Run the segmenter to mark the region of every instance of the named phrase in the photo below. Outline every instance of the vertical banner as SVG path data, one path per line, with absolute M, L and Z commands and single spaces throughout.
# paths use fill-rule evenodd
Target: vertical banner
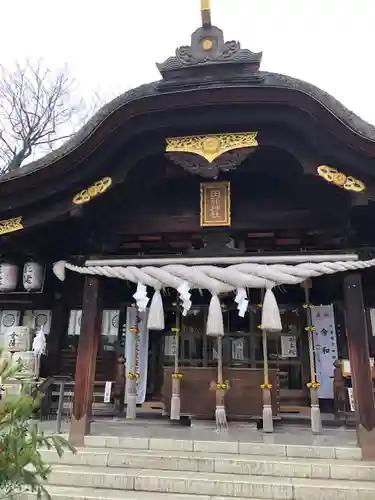
M 315 306 L 311 309 L 312 314 L 312 322 L 315 328 L 315 331 L 313 336 L 314 342 L 315 358 L 317 379 L 321 386 L 318 390 L 318 396 L 322 399 L 333 399 L 333 384 L 334 362 L 338 359 L 337 342 L 333 304 L 329 305 Z
M 126 377 L 128 373 L 133 371 L 131 355 L 132 357 L 132 350 L 133 342 L 136 341 L 136 371 L 141 377 L 137 380 L 136 397 L 136 403 L 141 404 L 145 402 L 147 385 L 148 363 L 149 332 L 147 328 L 147 324 L 148 310 L 142 313 L 138 313 L 141 321 L 137 325 L 136 321 L 137 317 L 137 309 L 133 307 L 128 307 L 126 315 L 126 332 L 125 347 L 126 369 Z M 137 328 L 137 334 L 132 333 L 128 330 L 131 328 Z M 127 400 L 127 393 L 125 396 L 125 403 Z

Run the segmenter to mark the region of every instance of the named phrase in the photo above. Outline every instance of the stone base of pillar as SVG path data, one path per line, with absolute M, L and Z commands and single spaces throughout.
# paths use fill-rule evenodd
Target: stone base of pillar
M 313 434 L 321 434 L 322 430 L 322 426 L 320 409 L 318 405 L 312 405 L 311 408 L 311 429 Z
M 359 446 L 361 447 L 363 460 L 370 461 L 375 461 L 375 428 L 368 432 L 362 425 L 359 425 L 357 429 L 357 438 Z
M 69 435 L 69 441 L 71 445 L 76 446 L 84 446 L 84 441 L 85 435 L 90 434 L 90 428 L 91 420 L 85 414 L 81 419 L 77 420 L 72 414 Z

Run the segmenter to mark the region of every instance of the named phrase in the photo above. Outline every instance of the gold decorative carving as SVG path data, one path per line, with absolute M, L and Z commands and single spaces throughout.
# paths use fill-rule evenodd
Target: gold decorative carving
M 212 40 L 208 39 L 204 39 L 202 43 L 202 47 L 204 51 L 210 51 L 212 49 L 213 45 L 213 44 Z
M 341 188 L 351 191 L 357 192 L 361 192 L 365 190 L 365 184 L 361 181 L 351 176 L 347 176 L 343 173 L 338 171 L 338 170 L 326 165 L 322 165 L 317 168 L 318 174 L 328 182 L 332 183 Z
M 22 216 L 14 218 L 0 221 L 0 235 L 2 235 L 20 230 L 24 228 L 22 224 Z
M 227 227 L 231 225 L 231 212 L 230 205 L 231 201 L 230 182 L 201 183 L 200 202 L 200 223 L 201 227 Z
M 257 132 L 245 132 L 241 133 L 217 134 L 169 138 L 166 139 L 166 152 L 180 152 L 197 154 L 205 158 L 210 163 L 223 154 L 229 151 L 236 149 L 258 146 L 257 137 Z
M 83 190 L 75 195 L 72 200 L 73 204 L 78 205 L 84 204 L 90 202 L 92 199 L 108 190 L 112 183 L 112 179 L 109 177 L 104 177 L 87 188 L 88 189 Z

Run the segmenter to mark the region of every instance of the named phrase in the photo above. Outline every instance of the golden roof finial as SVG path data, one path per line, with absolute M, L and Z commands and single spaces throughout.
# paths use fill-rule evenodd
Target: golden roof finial
M 211 25 L 211 0 L 200 0 L 201 5 L 201 9 L 202 25 L 205 27 L 210 27 Z

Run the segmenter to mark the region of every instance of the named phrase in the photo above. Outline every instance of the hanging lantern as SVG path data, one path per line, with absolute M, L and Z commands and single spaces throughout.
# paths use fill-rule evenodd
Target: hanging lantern
M 17 286 L 18 276 L 18 268 L 16 265 L 8 263 L 0 263 L 0 292 L 11 292 L 15 290 Z
M 29 351 L 31 348 L 31 333 L 29 327 L 20 326 L 18 327 L 14 327 L 8 330 L 5 335 L 6 339 L 6 349 L 10 352 Z
M 24 265 L 23 272 L 23 286 L 25 290 L 30 292 L 42 290 L 41 289 L 43 285 L 44 275 L 44 268 L 41 264 L 34 262 L 29 262 Z
M 16 378 L 31 378 L 35 376 L 36 356 L 33 351 L 27 351 L 23 352 L 15 352 L 12 357 L 13 363 L 18 366 L 19 370 L 14 376 Z

